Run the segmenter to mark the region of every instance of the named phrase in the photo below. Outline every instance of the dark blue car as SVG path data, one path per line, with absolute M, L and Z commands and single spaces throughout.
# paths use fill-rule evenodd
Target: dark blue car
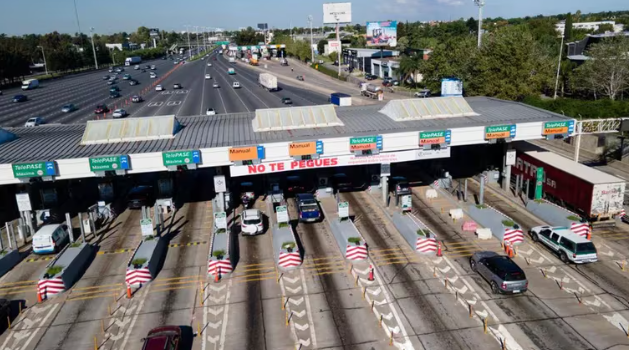
M 21 94 L 19 95 L 15 95 L 13 98 L 13 102 L 22 102 L 27 101 L 27 96 L 25 95 L 21 95 Z
M 299 221 L 304 222 L 315 222 L 320 220 L 321 216 L 320 209 L 318 203 L 312 194 L 306 193 L 296 194 L 296 198 L 298 209 L 299 217 Z

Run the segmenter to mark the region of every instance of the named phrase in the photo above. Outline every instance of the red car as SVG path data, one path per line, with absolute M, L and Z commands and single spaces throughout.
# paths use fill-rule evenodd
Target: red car
M 94 112 L 96 113 L 94 114 L 100 114 L 109 112 L 109 108 L 104 104 L 100 104 L 102 105 L 97 105 Z
M 147 337 L 143 339 L 144 343 L 142 350 L 178 350 L 181 342 L 181 328 L 178 326 L 163 326 L 152 329 L 147 335 Z

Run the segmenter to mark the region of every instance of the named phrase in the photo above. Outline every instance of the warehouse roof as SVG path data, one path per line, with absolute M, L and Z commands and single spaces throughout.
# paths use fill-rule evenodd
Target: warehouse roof
M 519 103 L 483 97 L 465 98 L 474 111 L 480 115 L 451 118 L 439 118 L 398 122 L 379 112 L 383 105 L 379 104 L 366 106 L 337 107 L 337 114 L 343 125 L 339 126 L 263 132 L 254 132 L 252 122 L 256 113 L 237 113 L 212 116 L 176 117 L 184 128 L 171 139 L 158 139 L 154 140 L 93 145 L 80 145 L 86 127 L 84 124 L 38 126 L 33 128 L 7 128 L 6 130 L 17 135 L 18 139 L 0 144 L 0 163 L 6 163 L 76 158 L 107 155 L 144 153 L 165 151 L 252 145 L 264 143 L 307 140 L 335 137 L 362 136 L 411 131 L 425 131 L 480 126 L 561 120 L 570 119 L 561 115 Z
M 548 151 L 530 151 L 524 153 L 553 167 L 574 175 L 592 184 L 623 183 L 626 181 L 621 179 L 574 161 L 552 152 Z

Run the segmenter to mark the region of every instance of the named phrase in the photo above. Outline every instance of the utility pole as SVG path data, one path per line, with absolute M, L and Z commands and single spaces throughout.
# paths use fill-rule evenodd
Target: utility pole
M 46 75 L 48 75 L 48 71 L 44 49 L 42 46 L 36 46 L 41 49 L 43 57 L 44 62 L 45 70 Z
M 314 55 L 313 36 L 313 16 L 309 14 L 308 19 L 310 26 L 311 41 L 310 39 L 311 55 L 312 59 L 311 60 L 311 64 L 314 64 Z
M 558 83 L 561 65 L 561 61 L 563 50 L 563 45 L 565 36 L 565 32 L 564 30 L 564 34 L 561 35 L 561 42 L 559 51 L 558 64 L 555 84 L 554 95 L 553 99 L 557 99 Z
M 478 48 L 480 48 L 482 43 L 482 10 L 485 5 L 485 0 L 474 0 L 475 5 L 479 7 L 478 31 Z
M 99 69 L 97 59 L 94 42 L 94 27 L 92 27 L 90 28 L 91 36 L 91 41 L 93 52 L 95 65 L 95 69 Z
M 196 36 L 197 50 L 197 54 L 199 53 L 198 51 L 200 50 L 199 43 L 199 35 L 198 28 L 200 27 L 196 26 L 195 27 Z

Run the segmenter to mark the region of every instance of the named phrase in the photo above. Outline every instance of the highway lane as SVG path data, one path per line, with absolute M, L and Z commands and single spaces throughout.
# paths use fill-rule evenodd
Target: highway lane
M 42 83 L 42 87 L 24 93 L 29 97 L 29 101 L 22 103 L 11 103 L 0 107 L 0 125 L 21 126 L 27 118 L 41 116 L 47 122 L 62 122 L 67 123 L 79 119 L 75 116 L 88 114 L 93 116 L 92 107 L 101 102 L 116 102 L 108 100 L 110 86 L 102 79 L 103 75 L 108 73 L 98 72 L 52 82 Z M 120 77 L 118 84 L 121 89 L 122 97 L 126 97 L 140 92 L 149 80 L 148 71 L 144 73 L 127 68 L 123 74 L 129 74 L 141 84 L 134 86 L 129 86 L 127 82 Z M 172 60 L 158 60 L 142 64 L 156 64 L 158 74 L 172 67 Z M 74 103 L 80 109 L 68 114 L 61 112 L 61 106 L 68 103 Z M 5 97 L 10 100 L 14 94 Z

